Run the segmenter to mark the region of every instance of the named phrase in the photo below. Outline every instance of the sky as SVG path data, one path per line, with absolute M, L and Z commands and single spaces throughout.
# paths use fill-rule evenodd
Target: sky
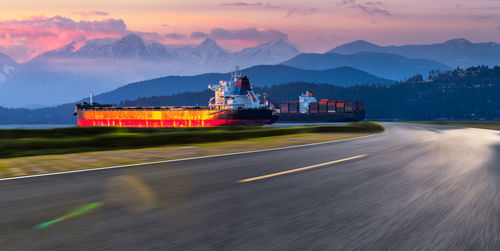
M 24 62 L 45 51 L 59 48 L 74 41 L 106 37 L 120 37 L 133 32 L 139 34 L 146 40 L 154 40 L 169 44 L 196 44 L 207 38 L 213 38 L 224 48 L 235 51 L 274 39 L 285 39 L 302 51 L 307 52 L 324 52 L 344 43 L 357 40 L 364 40 L 383 45 L 390 45 L 436 43 L 455 38 L 465 38 L 473 42 L 500 42 L 500 0 L 341 0 L 292 0 L 286 1 L 232 0 L 120 0 L 46 0 L 42 1 L 26 0 L 0 0 L 0 52 L 7 54 L 18 62 Z

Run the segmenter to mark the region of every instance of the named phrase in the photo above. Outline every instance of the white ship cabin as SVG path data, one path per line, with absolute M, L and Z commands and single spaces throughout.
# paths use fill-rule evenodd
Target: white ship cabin
M 208 88 L 215 92 L 215 97 L 211 98 L 208 105 L 212 108 L 220 110 L 227 110 L 250 109 L 256 109 L 261 108 L 261 103 L 258 95 L 255 94 L 247 76 L 244 76 L 233 74 L 233 81 L 221 81 L 216 85 L 209 85 Z
M 299 112 L 301 113 L 305 113 L 305 114 L 309 113 L 309 104 L 317 102 L 317 100 L 312 92 L 306 91 L 306 92 L 299 96 Z

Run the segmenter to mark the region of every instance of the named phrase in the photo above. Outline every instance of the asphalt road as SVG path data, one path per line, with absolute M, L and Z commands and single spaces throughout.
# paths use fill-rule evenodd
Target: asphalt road
M 387 133 L 365 138 L 298 148 L 121 168 L 14 180 L 0 181 L 0 250 L 445 250 L 500 250 L 500 131 L 389 123 Z

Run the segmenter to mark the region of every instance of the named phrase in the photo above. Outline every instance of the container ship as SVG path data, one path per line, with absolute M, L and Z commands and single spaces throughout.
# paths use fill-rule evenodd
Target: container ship
M 92 96 L 89 103 L 85 103 L 76 104 L 74 113 L 77 117 L 77 123 L 79 127 L 124 127 L 147 128 L 180 127 L 204 127 L 241 125 L 258 126 L 274 123 L 279 117 L 270 103 L 265 100 L 260 99 L 260 95 L 255 94 L 247 76 L 243 76 L 236 71 L 233 75 L 231 81 L 220 81 L 219 84 L 207 86 L 209 89 L 215 92 L 215 96 L 210 99 L 207 106 L 200 107 L 196 106 L 168 107 L 118 107 L 110 105 L 97 104 L 92 102 Z
M 312 92 L 307 91 L 307 92 L 299 96 L 299 101 L 275 102 L 274 105 L 279 116 L 278 122 L 353 122 L 360 121 L 365 119 L 364 102 L 359 100 L 351 101 L 343 101 L 332 99 L 323 99 L 317 100 Z

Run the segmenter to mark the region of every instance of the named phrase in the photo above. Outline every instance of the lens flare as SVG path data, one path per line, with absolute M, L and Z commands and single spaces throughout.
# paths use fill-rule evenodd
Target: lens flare
M 35 226 L 35 228 L 40 229 L 48 227 L 54 224 L 55 223 L 68 219 L 84 214 L 96 208 L 100 207 L 103 204 L 99 202 L 94 202 L 96 203 L 91 203 L 84 206 L 80 208 L 75 211 L 71 212 L 53 220 L 41 223 Z

